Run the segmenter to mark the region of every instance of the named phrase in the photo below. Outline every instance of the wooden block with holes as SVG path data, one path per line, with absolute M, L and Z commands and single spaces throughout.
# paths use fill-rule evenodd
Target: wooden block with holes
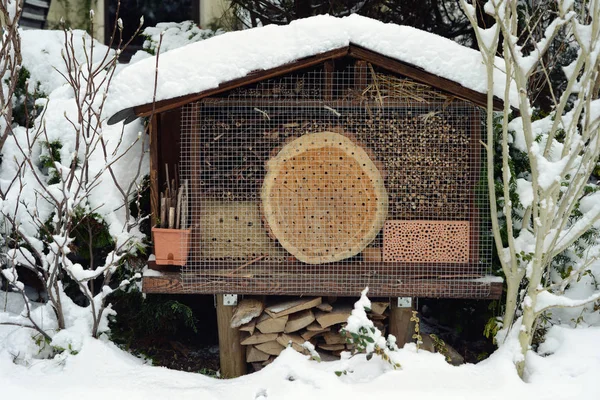
M 324 131 L 304 135 L 286 144 L 276 155 L 267 162 L 267 172 L 260 192 L 265 223 L 272 234 L 287 251 L 304 263 L 315 264 L 339 261 L 358 254 L 373 241 L 383 225 L 388 213 L 388 197 L 381 172 L 366 150 L 346 136 L 335 132 Z M 345 194 L 332 196 L 334 190 Z

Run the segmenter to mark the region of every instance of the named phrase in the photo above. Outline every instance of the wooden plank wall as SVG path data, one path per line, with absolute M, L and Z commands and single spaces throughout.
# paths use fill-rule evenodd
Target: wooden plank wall
M 181 121 L 181 107 L 173 110 L 154 115 L 151 120 L 150 139 L 150 182 L 152 219 L 154 224 L 158 221 L 160 214 L 159 210 L 160 208 L 159 200 L 160 194 L 164 189 L 166 184 L 166 173 L 165 164 L 169 165 L 169 176 L 173 178 L 175 169 L 180 163 L 180 143 Z

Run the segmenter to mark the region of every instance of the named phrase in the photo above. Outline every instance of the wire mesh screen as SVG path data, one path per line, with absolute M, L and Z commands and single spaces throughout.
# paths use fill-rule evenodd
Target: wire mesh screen
M 491 254 L 483 154 L 480 142 L 482 116 L 475 106 L 418 83 L 367 67 L 351 66 L 340 71 L 327 72 L 317 69 L 262 82 L 182 107 L 181 176 L 190 183 L 189 213 L 193 233 L 187 265 L 181 269 L 184 291 L 199 293 L 356 295 L 368 285 L 372 296 L 395 296 L 477 298 L 488 296 L 490 285 L 477 279 L 489 273 Z

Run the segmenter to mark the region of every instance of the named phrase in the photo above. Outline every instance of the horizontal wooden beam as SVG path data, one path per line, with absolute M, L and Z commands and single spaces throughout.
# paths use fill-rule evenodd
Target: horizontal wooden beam
M 161 272 L 159 276 L 158 274 L 147 276 L 143 276 L 142 285 L 142 290 L 144 293 L 161 294 L 169 294 L 184 293 L 180 272 Z
M 336 277 L 325 279 L 317 279 L 313 277 L 297 278 L 293 286 L 284 286 L 274 278 L 270 280 L 254 280 L 245 276 L 241 277 L 233 276 L 190 276 L 190 284 L 184 289 L 181 272 L 162 272 L 161 275 L 143 276 L 142 288 L 144 293 L 185 293 L 208 294 L 227 293 L 265 295 L 321 295 L 358 296 L 363 289 L 364 284 L 355 280 Z M 457 279 L 430 278 L 403 280 L 399 282 L 396 278 L 385 281 L 384 277 L 378 277 L 370 286 L 369 294 L 374 297 L 390 297 L 403 296 L 437 298 L 459 298 L 500 299 L 502 292 L 502 282 L 480 282 L 474 279 Z
M 349 55 L 358 59 L 366 61 L 395 73 L 399 74 L 447 92 L 483 107 L 487 107 L 487 95 L 467 88 L 454 81 L 432 74 L 418 67 L 388 57 L 356 45 L 350 45 L 349 50 Z M 497 110 L 503 110 L 503 101 L 495 96 L 494 101 L 494 108 Z
M 201 92 L 156 102 L 155 108 L 151 103 L 134 107 L 134 113 L 138 116 L 142 117 L 150 115 L 153 112 L 158 113 L 166 111 L 200 99 L 206 97 L 211 96 L 243 86 L 289 73 L 316 65 L 330 59 L 342 57 L 348 54 L 348 46 L 340 49 L 336 49 L 313 56 L 307 57 L 272 69 L 252 72 L 248 75 L 219 85 L 219 87 Z

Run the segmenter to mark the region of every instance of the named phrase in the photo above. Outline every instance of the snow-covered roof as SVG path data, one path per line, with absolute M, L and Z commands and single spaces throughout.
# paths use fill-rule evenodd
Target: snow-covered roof
M 303 58 L 346 47 L 353 44 L 422 69 L 427 72 L 450 80 L 479 93 L 487 93 L 487 74 L 479 51 L 465 47 L 449 39 L 410 27 L 385 23 L 357 15 L 340 18 L 323 15 L 295 21 L 285 26 L 272 25 L 241 31 L 231 32 L 167 52 L 160 55 L 156 100 L 160 101 L 216 88 L 222 83 L 247 76 L 251 72 L 275 68 Z M 115 78 L 112 88 L 109 116 L 121 110 L 152 102 L 156 59 L 152 57 L 138 62 L 123 69 Z M 496 68 L 494 95 L 501 99 L 504 97 L 504 73 Z M 517 104 L 516 93 L 510 97 L 510 104 Z

